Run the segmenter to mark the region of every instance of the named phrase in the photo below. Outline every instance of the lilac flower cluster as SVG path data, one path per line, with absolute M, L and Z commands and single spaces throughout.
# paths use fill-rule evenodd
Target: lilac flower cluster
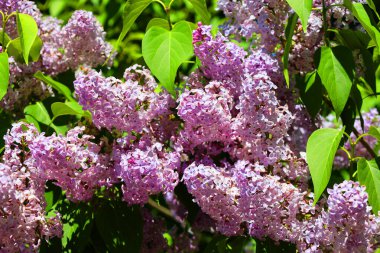
M 112 46 L 105 41 L 105 32 L 97 20 L 91 12 L 83 11 L 75 11 L 66 25 L 62 26 L 62 21 L 51 17 L 43 17 L 40 11 L 36 6 L 34 2 L 23 0 L 8 0 L 1 3 L 0 10 L 9 14 L 12 12 L 17 11 L 31 15 L 37 22 L 39 29 L 39 35 L 43 42 L 40 59 L 36 62 L 29 63 L 29 65 L 17 62 L 12 56 L 10 59 L 10 84 L 8 94 L 4 97 L 0 104 L 3 109 L 10 110 L 21 108 L 31 100 L 36 99 L 42 99 L 53 94 L 52 90 L 46 88 L 40 81 L 36 80 L 33 76 L 34 72 L 41 71 L 50 75 L 56 75 L 70 69 L 75 70 L 81 65 L 96 66 L 104 63 L 109 56 L 112 63 L 113 55 L 111 55 L 112 50 Z M 17 35 L 17 31 L 15 21 L 12 17 L 7 24 L 6 29 L 7 33 L 14 39 Z
M 50 218 L 45 217 L 45 209 L 46 205 L 44 196 L 45 182 L 40 176 L 30 151 L 31 144 L 38 134 L 37 130 L 34 126 L 23 123 L 16 123 L 5 137 L 5 148 L 3 158 L 3 163 L 0 163 L 0 252 L 37 252 L 42 239 L 48 239 L 55 236 L 61 237 L 62 233 L 62 228 L 59 214 L 54 215 Z
M 373 248 L 374 244 L 378 243 L 378 236 L 380 232 L 380 219 L 370 214 L 371 209 L 367 204 L 368 196 L 364 188 L 356 182 L 348 181 L 344 181 L 342 184 L 335 185 L 333 189 L 328 189 L 329 197 L 327 201 L 328 211 L 324 211 L 303 228 L 303 236 L 299 243 L 299 248 L 305 252 L 324 252 L 328 251 L 335 252 L 373 252 Z
M 95 137 L 89 135 L 83 134 L 84 127 L 77 127 L 69 130 L 66 137 L 53 135 L 48 137 L 41 135 L 36 138 L 30 146 L 32 155 L 41 177 L 46 180 L 52 180 L 65 191 L 68 199 L 72 201 L 85 201 L 91 199 L 94 192 L 99 186 L 109 185 L 113 174 L 109 170 L 108 164 L 109 156 L 100 153 L 102 147 L 89 141 Z
M 115 171 L 117 176 L 122 180 L 123 184 L 122 188 L 123 194 L 123 199 L 130 204 L 146 204 L 150 195 L 154 195 L 163 192 L 172 192 L 177 184 L 178 182 L 178 174 L 175 170 L 180 166 L 180 158 L 178 154 L 174 152 L 170 153 L 165 152 L 162 144 L 158 143 L 153 143 L 155 144 L 144 147 L 136 147 L 127 151 L 115 147 L 114 151 Z
M 324 200 L 317 206 L 313 207 L 313 195 L 299 189 L 288 183 L 281 183 L 279 177 L 267 175 L 264 167 L 256 164 L 253 165 L 246 161 L 238 161 L 235 165 L 227 169 L 213 165 L 192 164 L 185 169 L 183 179 L 188 189 L 204 212 L 216 221 L 217 230 L 227 235 L 237 235 L 246 231 L 252 236 L 258 239 L 268 237 L 276 241 L 283 241 L 295 243 L 301 252 L 325 252 L 326 250 L 336 252 L 360 252 L 371 251 L 373 244 L 377 242 L 375 238 L 380 231 L 379 219 L 369 213 L 371 209 L 367 204 L 368 196 L 363 187 L 354 182 L 346 181 L 327 191 L 330 195 L 327 201 L 327 212 L 322 209 Z
M 307 181 L 307 169 L 290 147 L 289 143 L 286 138 L 293 120 L 292 114 L 287 107 L 276 95 L 277 84 L 281 85 L 283 81 L 277 61 L 265 50 L 260 48 L 251 51 L 249 55 L 240 47 L 230 42 L 220 34 L 213 38 L 210 32 L 210 27 L 201 25 L 194 31 L 193 38 L 196 56 L 200 59 L 202 64 L 198 71 L 192 74 L 188 80 L 189 89 L 184 92 L 178 99 L 178 114 L 184 122 L 184 126 L 175 142 L 182 150 L 194 154 L 198 150 L 205 150 L 210 155 L 217 155 L 221 153 L 228 153 L 233 160 L 244 159 L 276 167 L 275 171 L 292 179 L 302 178 L 303 183 Z M 281 160 L 288 161 L 290 169 L 286 170 L 283 165 L 277 162 Z
M 220 0 L 217 5 L 224 13 L 228 19 L 227 23 L 223 27 L 225 35 L 235 35 L 238 39 L 242 37 L 249 39 L 254 34 L 258 35 L 258 40 L 255 44 L 265 48 L 271 52 L 275 52 L 278 45 L 282 45 L 285 40 L 285 36 L 284 31 L 287 20 L 293 12 L 285 0 L 278 1 L 270 0 L 258 1 L 244 0 L 240 1 Z M 321 45 L 323 37 L 323 32 L 322 28 L 323 24 L 322 13 L 319 11 L 313 11 L 310 16 L 306 32 L 302 32 L 302 24 L 298 22 L 295 33 L 293 37 L 294 45 L 290 57 L 290 66 L 293 72 L 305 72 L 310 71 L 313 67 L 313 55 L 317 48 Z M 329 7 L 328 14 L 328 22 L 330 26 L 337 27 L 342 27 L 347 26 L 354 21 L 353 17 L 346 8 L 340 7 L 343 1 L 339 0 L 326 1 L 326 6 Z M 322 1 L 313 1 L 313 7 L 317 9 L 322 9 Z M 365 1 L 359 0 L 355 2 L 365 3 Z M 280 47 L 279 55 L 281 55 L 281 51 L 283 47 Z
M 99 128 L 104 127 L 111 131 L 114 129 L 127 132 L 140 132 L 145 128 L 147 128 L 150 122 L 159 116 L 170 114 L 169 108 L 172 103 L 170 95 L 167 92 L 157 93 L 155 91 L 157 84 L 148 70 L 140 66 L 136 65 L 127 69 L 124 75 L 126 80 L 123 82 L 113 77 L 105 78 L 99 73 L 91 69 L 83 68 L 77 73 L 77 77 L 74 83 L 75 91 L 79 101 L 83 108 L 90 111 L 93 115 L 94 124 Z

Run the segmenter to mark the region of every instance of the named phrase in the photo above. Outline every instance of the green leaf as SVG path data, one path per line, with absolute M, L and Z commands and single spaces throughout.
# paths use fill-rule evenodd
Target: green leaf
M 70 101 L 74 101 L 76 100 L 72 97 L 71 92 L 69 88 L 63 84 L 59 82 L 54 80 L 49 76 L 44 75 L 42 72 L 39 71 L 34 74 L 34 77 L 42 81 L 51 86 L 60 93 L 65 96 L 66 99 Z
M 38 61 L 43 44 L 43 43 L 40 37 L 38 36 L 37 36 L 31 48 L 30 53 L 29 55 L 31 60 L 34 62 Z
M 2 52 L 1 54 L 0 52 L 0 101 L 6 94 L 8 89 L 10 73 L 9 75 L 9 68 L 8 55 L 6 52 Z
M 76 102 L 66 102 L 64 103 L 60 102 L 56 102 L 51 105 L 51 109 L 54 117 L 53 120 L 58 117 L 60 116 L 67 115 L 71 115 L 88 117 L 92 115 L 87 112 L 83 111 L 82 106 L 81 106 Z
M 320 59 L 317 63 L 318 69 L 318 73 L 321 79 L 322 83 L 326 89 L 331 100 L 336 113 L 336 116 L 339 117 L 343 110 L 346 104 L 349 97 L 352 85 L 352 81 L 354 68 L 355 64 L 351 51 L 344 47 L 340 46 L 334 48 L 326 47 L 322 47 L 321 52 Z
M 151 28 L 155 26 L 165 28 L 163 29 L 170 30 L 170 27 L 168 21 L 166 19 L 158 18 L 154 18 L 150 20 L 146 28 L 146 32 L 147 31 Z
M 13 40 L 12 39 L 8 45 L 7 50 L 8 53 L 10 54 L 8 55 L 14 57 L 15 60 L 20 63 L 25 63 L 23 56 L 23 52 L 22 50 L 20 37 L 18 37 Z
M 3 42 L 3 35 L 4 37 L 4 44 L 3 47 L 6 47 L 11 40 L 12 40 L 7 33 L 3 33 L 3 31 L 0 31 L 0 44 L 2 44 Z
M 23 51 L 22 49 L 20 37 L 17 38 L 13 40 L 11 40 L 8 46 L 7 50 L 10 56 L 13 56 L 17 62 L 24 63 L 25 63 L 23 56 Z M 37 36 L 30 50 L 29 59 L 29 60 L 34 62 L 38 60 L 40 55 L 40 53 L 43 43 L 40 37 L 38 36 Z
M 192 27 L 191 23 L 185 21 L 181 21 L 174 26 L 173 30 L 169 31 L 160 27 L 152 27 L 146 34 L 142 42 L 142 53 L 146 63 L 152 72 L 169 92 L 174 95 L 175 93 L 175 88 L 174 83 L 177 71 L 180 65 L 187 60 L 193 55 L 192 34 Z
M 321 195 L 327 186 L 329 182 L 331 174 L 334 158 L 338 148 L 344 132 L 344 128 L 340 130 L 336 129 L 325 128 L 323 129 L 319 129 L 312 133 L 308 140 L 306 150 L 307 161 L 311 175 L 314 187 L 314 193 L 315 195 L 314 204 L 318 201 Z
M 379 141 L 380 141 L 380 128 L 378 128 L 374 126 L 370 126 L 368 133 L 369 134 L 374 137 Z
M 36 120 L 46 125 L 52 124 L 51 123 L 51 119 L 48 112 L 42 102 L 37 102 L 36 104 L 30 105 L 24 108 L 24 113 L 31 116 Z
M 41 129 L 39 124 L 37 120 L 33 117 L 29 115 L 25 115 L 25 122 L 30 123 L 28 124 L 32 124 L 37 128 L 38 132 L 41 132 Z
M 144 10 L 147 7 L 154 1 L 152 0 L 128 0 L 124 8 L 123 21 L 123 27 L 118 39 L 116 43 L 116 48 L 118 48 L 118 46 L 124 39 L 130 29 L 135 21 L 141 14 Z
M 369 35 L 375 43 L 378 48 L 380 48 L 380 33 L 376 25 L 373 25 L 372 21 L 365 8 L 363 4 L 357 3 L 350 3 L 350 1 L 345 1 L 345 6 L 349 9 L 350 9 L 353 14 L 358 20 L 363 27 L 368 33 Z
M 368 194 L 369 198 L 369 202 L 373 209 L 373 213 L 377 215 L 380 210 L 380 171 L 377 162 L 374 160 L 368 161 L 363 158 L 361 158 L 358 163 L 358 179 L 361 184 L 366 186 L 366 190 Z
M 296 76 L 296 85 L 299 90 L 301 99 L 310 115 L 313 119 L 317 115 L 320 110 L 322 103 L 322 97 L 323 95 L 322 90 L 322 86 L 320 78 L 316 71 L 308 73 L 304 76 Z
M 28 106 L 24 108 L 24 112 L 27 120 L 31 123 L 35 123 L 33 121 L 35 120 L 48 126 L 52 127 L 57 133 L 61 133 L 62 134 L 66 132 L 68 127 L 64 126 L 56 126 L 52 121 L 48 112 L 42 102 L 36 102 L 38 103 L 34 104 Z M 32 118 L 32 121 L 28 120 L 28 119 Z
M 60 102 L 56 102 L 51 105 L 51 109 L 53 113 L 54 117 L 57 117 L 65 115 L 81 115 L 83 114 L 83 110 L 82 112 L 79 112 L 75 110 L 69 106 L 64 103 Z
M 21 13 L 17 13 L 17 26 L 18 32 L 21 42 L 21 46 L 23 53 L 23 57 L 25 61 L 26 64 L 28 64 L 30 51 L 38 35 L 38 27 L 36 22 L 33 18 L 32 16 L 25 14 Z
M 284 53 L 282 57 L 283 66 L 283 72 L 288 89 L 290 84 L 289 77 L 288 65 L 289 55 L 293 41 L 292 39 L 294 32 L 295 27 L 297 23 L 298 15 L 296 14 L 292 14 L 288 19 L 285 32 L 286 42 L 284 50 Z
M 188 1 L 192 4 L 195 11 L 201 18 L 202 20 L 205 24 L 209 24 L 210 20 L 210 13 L 209 13 L 207 8 L 206 1 L 204 0 L 190 0 Z
M 288 3 L 292 8 L 295 12 L 300 18 L 303 28 L 303 30 L 306 34 L 307 30 L 307 29 L 309 17 L 311 13 L 312 5 L 313 1 L 311 0 L 287 0 Z
M 371 39 L 368 34 L 358 30 L 342 29 L 344 30 L 333 29 L 329 29 L 329 32 L 331 32 L 335 33 L 340 44 L 351 49 L 351 50 L 360 49 L 367 49 L 367 48 L 370 43 Z

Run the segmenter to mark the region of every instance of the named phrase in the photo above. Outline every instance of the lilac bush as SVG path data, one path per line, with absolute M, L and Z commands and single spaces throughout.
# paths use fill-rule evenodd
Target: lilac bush
M 142 41 L 142 58 L 126 68 L 116 53 L 137 17 L 136 10 L 140 1 L 131 1 L 125 6 L 123 26 L 120 37 L 109 43 L 99 17 L 89 11 L 77 10 L 67 16 L 67 23 L 55 17 L 44 15 L 33 1 L 22 0 L 1 1 L 0 63 L 7 75 L 0 72 L 0 89 L 0 119 L 12 124 L 4 136 L 4 147 L 0 149 L 0 252 L 45 252 L 58 248 L 63 251 L 154 252 L 250 252 L 275 250 L 305 252 L 376 252 L 380 245 L 379 195 L 380 174 L 378 164 L 380 132 L 378 111 L 366 98 L 377 105 L 376 74 L 379 68 L 377 10 L 372 1 L 306 1 L 302 12 L 289 1 L 220 0 L 217 4 L 225 16 L 217 29 L 208 24 L 208 16 L 194 8 L 204 22 L 171 23 L 171 3 L 167 6 L 159 0 L 168 18 L 149 23 Z M 23 55 L 27 50 L 21 14 L 27 14 L 39 28 L 33 42 L 43 41 L 36 60 L 30 51 L 30 62 L 12 53 L 12 45 L 19 40 Z M 194 57 L 185 60 L 187 52 Z

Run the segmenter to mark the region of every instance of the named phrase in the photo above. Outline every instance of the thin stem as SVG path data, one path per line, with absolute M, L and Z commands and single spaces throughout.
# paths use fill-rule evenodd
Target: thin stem
M 168 9 L 171 9 L 171 6 L 174 1 L 175 0 L 171 0 L 168 6 Z
M 360 141 L 362 144 L 367 150 L 371 155 L 374 159 L 375 158 L 378 156 L 376 154 L 367 142 L 362 138 L 361 137 Z M 360 135 L 359 132 L 355 129 L 357 128 L 353 128 L 353 132 L 359 139 Z
M 157 2 L 158 3 L 162 6 L 165 11 L 166 11 L 166 7 L 164 3 L 160 0 L 155 0 L 152 2 Z
M 366 141 L 365 141 L 362 137 L 360 141 L 367 150 L 371 155 L 374 158 L 378 157 L 377 156 L 376 154 Z M 323 100 L 332 110 L 333 108 L 333 107 L 331 103 L 327 98 L 323 96 Z M 356 136 L 359 137 L 360 135 L 358 131 L 357 131 L 355 127 L 353 127 L 353 131 Z
M 153 200 L 150 198 L 149 197 L 148 204 L 149 205 L 157 210 L 166 216 L 172 219 L 183 227 L 184 227 L 184 224 L 175 218 L 175 217 L 171 212 L 170 210 L 165 207 L 162 206 L 158 204 Z
M 355 142 L 355 144 L 356 146 L 358 142 L 363 138 L 367 136 L 370 136 L 370 134 L 365 133 L 361 135 L 360 135 Z
M 351 137 L 350 138 L 350 134 L 349 136 L 346 132 L 343 132 L 343 133 L 348 139 L 350 143 L 351 148 L 354 143 Z
M 351 161 L 352 159 L 350 152 L 345 148 L 343 147 L 339 148 L 344 151 L 347 155 L 349 160 Z
M 172 25 L 170 17 L 170 7 L 169 7 L 165 9 L 167 16 L 167 18 L 169 25 L 170 30 L 172 30 Z

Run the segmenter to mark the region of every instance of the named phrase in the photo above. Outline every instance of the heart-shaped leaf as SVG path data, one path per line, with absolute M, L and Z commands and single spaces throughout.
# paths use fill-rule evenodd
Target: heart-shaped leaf
M 152 72 L 167 90 L 174 95 L 175 91 L 174 83 L 177 71 L 180 65 L 187 60 L 193 55 L 192 34 L 192 24 L 185 21 L 181 21 L 176 24 L 171 31 L 169 31 L 161 27 L 151 27 L 146 34 L 142 42 L 142 53 L 145 61 Z

